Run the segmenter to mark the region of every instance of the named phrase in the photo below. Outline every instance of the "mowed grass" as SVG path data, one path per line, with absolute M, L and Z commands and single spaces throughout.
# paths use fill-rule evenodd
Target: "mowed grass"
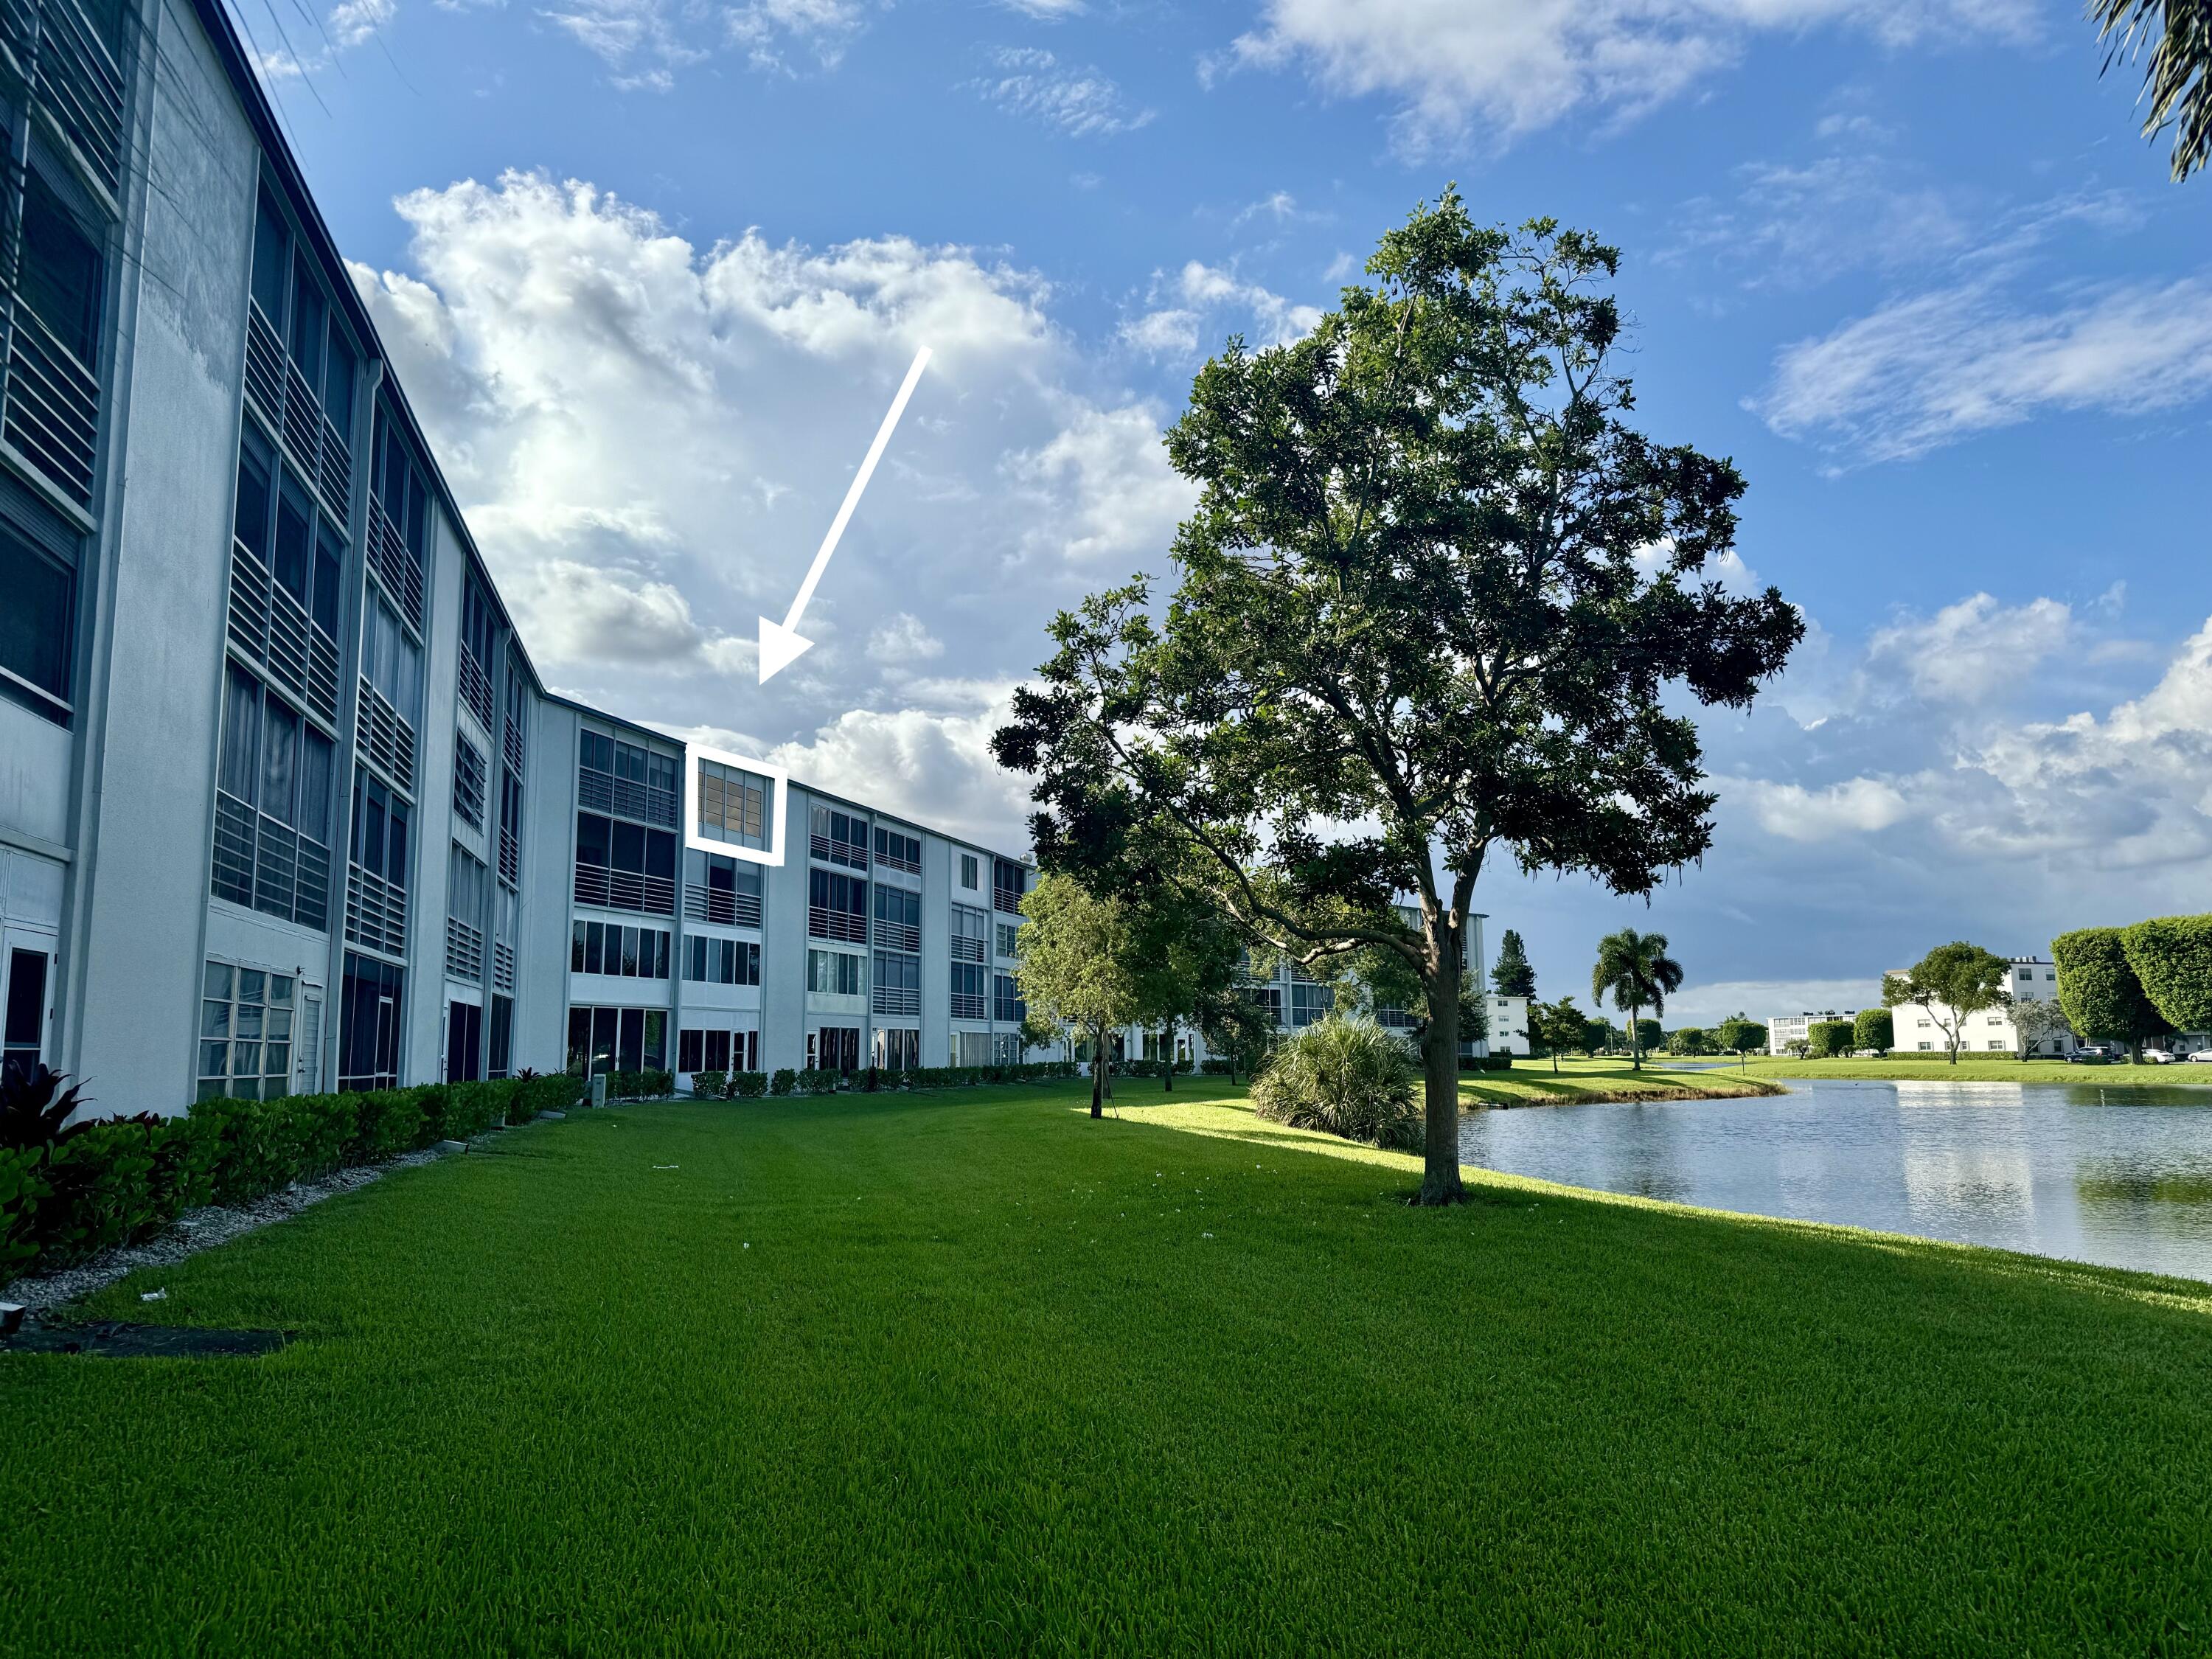
M 526 1128 L 102 1294 L 103 1315 L 298 1332 L 260 1360 L 176 1362 L 0 1354 L 0 1651 L 28 1654 L 1406 1653 L 2197 1653 L 2212 1638 L 2212 1438 L 2205 1431 L 2212 1306 L 2205 1287 L 1830 1229 L 1740 1219 L 1489 1176 L 1463 1208 L 1407 1209 L 1413 1163 L 1258 1122 L 1216 1082 L 1163 1097 L 1124 1085 L 1119 1119 L 1088 1120 L 1080 1084 L 927 1097 L 617 1109 Z
M 1940 1054 L 1881 1059 L 1802 1060 L 1781 1058 L 1749 1058 L 1741 1068 L 1729 1061 L 1727 1075 L 1774 1079 L 1849 1079 L 1882 1081 L 1930 1081 L 2052 1083 L 2109 1088 L 2189 1085 L 2212 1085 L 2212 1065 L 2199 1066 L 2188 1063 L 2078 1065 L 2051 1060 L 2025 1061 L 2011 1058 L 1963 1055 L 1955 1066 Z
M 1460 1091 L 1462 1103 L 1500 1105 L 1587 1103 L 1612 1101 L 1730 1097 L 1786 1092 L 1780 1085 L 1730 1073 L 1672 1070 L 1662 1058 L 1652 1058 L 1639 1070 L 1626 1060 L 1559 1060 L 1556 1065 L 1549 1059 L 1516 1059 L 1510 1072 L 1462 1073 Z

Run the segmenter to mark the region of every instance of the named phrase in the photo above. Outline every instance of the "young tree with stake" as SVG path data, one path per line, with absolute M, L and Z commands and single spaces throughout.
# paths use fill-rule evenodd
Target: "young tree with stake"
M 1732 546 L 1742 480 L 1731 465 L 1629 428 L 1630 386 L 1615 370 L 1617 251 L 1547 220 L 1514 233 L 1477 226 L 1450 190 L 1383 238 L 1368 274 L 1304 339 L 1253 355 L 1235 339 L 1196 376 L 1188 408 L 1167 436 L 1170 461 L 1202 490 L 1172 550 L 1182 579 L 1162 617 L 1144 578 L 1089 599 L 1052 625 L 1056 651 L 993 742 L 1000 762 L 1036 776 L 1033 836 L 1048 866 L 1104 876 L 1170 848 L 1170 867 L 1255 939 L 1313 967 L 1370 947 L 1395 952 L 1423 981 L 1425 1130 L 1422 1203 L 1458 1200 L 1458 1013 L 1468 912 L 1475 883 L 1494 856 L 1527 871 L 1583 871 L 1620 893 L 1640 893 L 1709 847 L 1712 824 L 1695 722 L 1666 706 L 1675 685 L 1705 704 L 1742 707 L 1784 662 L 1803 625 L 1779 593 L 1729 595 L 1711 568 Z M 1402 894 L 1418 908 L 1412 926 L 1391 908 Z

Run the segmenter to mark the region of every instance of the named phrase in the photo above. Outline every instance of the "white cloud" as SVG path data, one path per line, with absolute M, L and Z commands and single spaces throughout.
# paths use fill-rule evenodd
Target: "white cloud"
M 1146 300 L 1154 307 L 1121 323 L 1117 337 L 1127 345 L 1158 361 L 1189 360 L 1232 331 L 1244 333 L 1252 343 L 1262 347 L 1290 343 L 1317 327 L 1324 313 L 1317 307 L 1294 302 L 1256 283 L 1246 282 L 1228 270 L 1192 259 L 1173 276 L 1156 271 Z
M 769 750 L 768 760 L 789 769 L 793 777 L 997 848 L 1015 852 L 1028 847 L 1026 781 L 1000 768 L 989 752 L 990 738 L 1011 714 L 1010 685 L 995 702 L 981 708 L 934 712 L 919 708 L 848 710 L 817 729 L 809 740 L 783 743 Z
M 870 638 L 866 653 L 872 659 L 888 665 L 904 665 L 941 657 L 945 646 L 915 617 L 902 611 L 874 630 Z
M 398 12 L 397 0 L 345 0 L 328 13 L 327 26 L 334 45 L 342 49 L 360 46 L 374 37 Z
M 1758 823 L 1769 833 L 1796 842 L 1825 842 L 1844 836 L 1884 830 L 1905 819 L 1910 810 L 1904 795 L 1891 784 L 1863 776 L 1818 789 L 1758 780 L 1717 780 L 1717 787 L 1745 801 Z
M 1761 1024 L 1778 1016 L 1812 1012 L 1856 1010 L 1881 1005 L 1878 979 L 1871 975 L 1866 979 L 1735 980 L 1686 984 L 1668 1000 L 1667 1024 L 1711 1027 L 1740 1012 Z
M 998 76 L 972 83 L 981 97 L 1015 113 L 1033 118 L 1074 137 L 1111 137 L 1145 126 L 1154 118 L 1151 109 L 1129 110 L 1116 83 L 1094 69 L 1075 70 L 1062 65 L 1053 52 L 1039 48 L 1004 48 L 993 54 Z
M 1160 413 L 1104 385 L 1046 312 L 1050 289 L 1038 275 L 957 247 L 886 235 L 824 247 L 771 242 L 756 230 L 704 246 L 592 185 L 514 173 L 405 196 L 397 205 L 413 232 L 408 270 L 353 275 L 530 650 L 578 695 L 673 727 L 729 723 L 733 696 L 770 742 L 812 729 L 875 696 L 873 674 L 909 674 L 933 645 L 965 672 L 1003 675 L 1030 668 L 1042 623 L 1086 580 L 1069 562 L 1110 556 L 1156 563 L 1188 498 L 1159 446 Z M 817 647 L 765 689 L 752 685 L 755 617 L 782 614 L 908 361 L 924 343 L 936 356 L 805 618 Z
M 787 70 L 787 52 L 794 46 L 805 49 L 823 68 L 835 68 L 863 23 L 863 8 L 855 0 L 753 0 L 730 10 L 726 16 L 730 39 L 746 48 L 750 60 L 756 68 Z
M 1751 405 L 1778 434 L 1815 440 L 1847 459 L 1871 462 L 1905 459 L 2052 410 L 2140 415 L 2186 404 L 2212 392 L 2212 281 L 2186 279 L 2162 285 L 2141 283 L 2106 288 L 2047 310 L 2024 307 L 1994 281 L 1977 281 L 1897 301 L 1820 338 L 1800 341 L 1780 352 L 1770 387 Z
M 1761 32 L 1796 34 L 1823 26 L 1852 29 L 1896 47 L 1931 38 L 2025 40 L 2033 33 L 2037 13 L 2032 0 L 1266 0 L 1260 27 L 1235 43 L 1239 61 L 1267 68 L 1298 64 L 1330 91 L 1356 96 L 1379 94 L 1397 100 L 1399 142 L 1415 152 L 1463 139 L 1477 122 L 1508 137 L 1534 131 L 1586 108 L 1631 117 L 1675 97 L 1740 58 L 1750 39 Z
M 1297 207 L 1296 198 L 1286 190 L 1278 190 L 1246 205 L 1231 220 L 1231 229 L 1235 229 L 1263 215 L 1271 217 L 1279 224 L 1309 216 L 1302 214 Z
M 999 0 L 999 3 L 1008 9 L 1042 21 L 1060 21 L 1080 14 L 1085 10 L 1085 0 Z
M 1121 340 L 1135 349 L 1155 358 L 1183 359 L 1197 354 L 1199 313 L 1178 307 L 1148 312 L 1123 323 L 1118 331 Z
M 1725 200 L 1703 196 L 1685 204 L 1675 239 L 1659 256 L 1667 262 L 1701 254 L 1723 269 L 1741 272 L 1743 287 L 1753 289 L 1812 287 L 1862 266 L 1895 269 L 1924 263 L 1955 252 L 1971 240 L 1966 209 L 1951 190 L 1899 177 L 1898 163 L 1877 153 L 1830 154 L 1802 163 L 1755 162 L 1736 168 L 1737 189 Z
M 1947 704 L 1974 704 L 2008 697 L 2051 657 L 2066 647 L 2075 632 L 2071 609 L 2062 602 L 2042 597 L 2016 607 L 2004 607 L 1988 592 L 1978 592 L 1925 617 L 1906 617 L 1875 632 L 1869 646 L 1869 664 L 1877 681 L 1885 684 L 1905 683 L 1923 699 Z

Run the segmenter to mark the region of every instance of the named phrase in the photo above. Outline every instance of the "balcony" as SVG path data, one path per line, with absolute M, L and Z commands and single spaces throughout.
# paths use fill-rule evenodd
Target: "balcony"
M 514 945 L 501 940 L 493 945 L 493 988 L 497 992 L 512 995 L 515 986 L 515 961 Z
M 217 792 L 210 890 L 215 896 L 320 931 L 326 928 L 330 854 L 326 848 L 223 791 Z
M 986 1018 L 987 1000 L 983 995 L 955 992 L 951 994 L 951 1018 L 981 1019 Z
M 525 741 L 520 726 L 511 714 L 504 722 L 503 750 L 505 760 L 519 778 L 525 775 Z
M 291 692 L 293 699 L 334 733 L 337 717 L 338 649 L 335 641 L 313 622 L 305 608 L 289 592 L 273 581 L 267 568 L 242 543 L 234 540 L 229 588 L 228 637 L 244 656 L 264 667 L 271 680 Z
M 510 887 L 519 888 L 519 841 L 513 826 L 502 823 L 499 837 L 498 864 L 500 878 Z
M 356 738 L 357 750 L 391 782 L 411 796 L 414 790 L 415 737 L 411 726 L 365 678 L 359 681 L 359 701 Z
M 951 941 L 952 960 L 981 963 L 987 959 L 986 942 L 981 939 L 955 935 Z
M 890 921 L 878 918 L 875 925 L 875 944 L 882 949 L 915 954 L 921 950 L 921 931 L 917 926 Z
M 890 987 L 878 985 L 872 990 L 872 1012 L 878 1015 L 919 1016 L 921 1010 L 921 994 L 918 988 Z
M 461 700 L 477 717 L 487 735 L 495 730 L 491 684 L 487 672 L 471 651 L 465 647 L 459 652 L 459 686 Z
M 855 944 L 866 944 L 868 940 L 867 920 L 865 915 L 810 904 L 809 912 L 809 937 Z
M 863 872 L 869 870 L 869 854 L 866 846 L 835 840 L 826 836 L 817 834 L 810 836 L 811 856 L 817 860 Z
M 645 783 L 586 767 L 579 767 L 579 805 L 587 809 L 605 811 L 664 827 L 675 828 L 679 811 L 672 791 L 651 788 Z
M 758 895 L 696 885 L 686 885 L 684 909 L 686 919 L 721 925 L 758 928 L 762 923 L 762 902 Z
M 470 981 L 480 981 L 483 969 L 483 939 L 481 931 L 448 915 L 446 926 L 446 969 L 449 975 Z
M 644 914 L 674 915 L 675 885 L 672 878 L 591 865 L 577 865 L 574 870 L 574 892 L 576 902 Z
M 36 94 L 62 131 L 112 198 L 120 194 L 124 137 L 124 90 L 121 73 L 105 44 L 100 40 L 73 0 L 42 0 L 37 7 Z M 30 8 L 10 4 L 6 23 L 11 47 Z
M 420 636 L 423 622 L 423 578 L 421 566 L 380 501 L 372 493 L 368 504 L 366 560 L 385 592 L 408 624 Z
M 250 403 L 281 441 L 300 472 L 318 493 L 333 521 L 342 526 L 349 523 L 351 458 L 349 439 L 326 415 L 317 395 L 286 352 L 274 327 L 257 303 L 249 298 L 245 383 Z
M 349 863 L 347 899 L 346 938 L 350 943 L 398 957 L 404 955 L 407 902 L 406 890 L 368 871 L 357 863 Z
M 14 307 L 8 343 L 4 423 L 0 426 L 7 441 L 80 506 L 90 507 L 99 412 L 99 386 L 96 378 L 27 306 L 20 301 Z

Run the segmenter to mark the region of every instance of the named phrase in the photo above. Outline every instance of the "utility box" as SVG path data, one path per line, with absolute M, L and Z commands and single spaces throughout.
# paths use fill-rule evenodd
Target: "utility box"
M 590 1104 L 595 1108 L 604 1107 L 607 1104 L 609 1079 L 606 1073 L 597 1073 L 591 1079 Z

